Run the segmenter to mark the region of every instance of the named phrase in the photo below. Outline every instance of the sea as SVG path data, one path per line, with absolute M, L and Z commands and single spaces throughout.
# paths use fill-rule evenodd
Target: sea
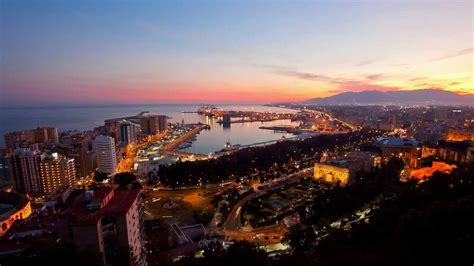
M 296 124 L 288 120 L 281 120 L 269 122 L 256 122 L 234 123 L 226 127 L 207 117 L 196 113 L 185 113 L 196 111 L 199 105 L 193 104 L 149 104 L 147 105 L 118 105 L 96 106 L 42 107 L 36 107 L 0 108 L 0 136 L 12 131 L 31 129 L 38 127 L 57 127 L 59 131 L 78 130 L 82 131 L 89 130 L 104 124 L 104 120 L 114 118 L 134 115 L 146 111 L 155 114 L 168 115 L 170 123 L 195 123 L 199 122 L 209 124 L 212 129 L 200 131 L 192 145 L 183 150 L 190 152 L 207 154 L 223 149 L 227 142 L 233 145 L 245 145 L 275 140 L 293 136 L 288 133 L 277 132 L 270 130 L 260 129 L 261 126 L 290 125 Z M 232 110 L 263 111 L 284 113 L 297 111 L 284 108 L 252 104 L 223 104 L 214 106 L 221 109 Z M 0 147 L 5 147 L 4 138 L 0 137 Z

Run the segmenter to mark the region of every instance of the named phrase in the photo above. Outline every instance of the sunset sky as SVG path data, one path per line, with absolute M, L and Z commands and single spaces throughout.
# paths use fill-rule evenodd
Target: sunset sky
M 0 0 L 0 106 L 18 105 L 25 106 L 51 104 L 118 103 L 252 102 L 294 101 L 327 96 L 346 91 L 440 88 L 461 93 L 474 93 L 474 22 L 472 1 L 371 1 L 312 1 L 293 3 L 281 1 L 64 1 L 10 1 Z

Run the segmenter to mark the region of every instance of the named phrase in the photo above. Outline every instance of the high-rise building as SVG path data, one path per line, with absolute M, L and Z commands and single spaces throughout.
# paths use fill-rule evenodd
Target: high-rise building
M 127 144 L 136 142 L 137 140 L 137 136 L 140 130 L 140 126 L 130 122 L 126 121 L 121 124 L 120 129 L 120 141 L 123 143 L 127 143 Z
M 16 149 L 12 157 L 12 172 L 15 184 L 16 190 L 23 193 L 27 193 L 35 195 L 41 195 L 43 191 L 42 187 L 41 176 L 39 168 L 39 165 L 41 161 L 41 154 L 39 151 L 27 149 Z
M 38 151 L 34 151 L 27 149 L 17 149 L 11 158 L 12 160 L 12 173 L 16 188 L 20 192 L 26 193 L 37 196 L 46 196 L 50 195 L 62 187 L 69 187 L 73 185 L 76 179 L 76 174 L 74 164 L 74 160 L 58 154 L 57 153 L 49 154 L 42 154 Z
M 81 246 L 100 252 L 103 256 L 105 265 L 110 265 L 114 262 L 114 258 L 120 253 L 128 250 L 136 260 L 134 265 L 145 265 L 143 226 L 143 211 L 141 203 L 140 190 L 113 190 L 110 188 L 97 188 L 99 189 L 86 191 L 76 197 L 60 216 L 58 223 L 58 227 L 61 239 L 72 240 Z
M 41 148 L 45 145 L 52 144 L 59 144 L 58 129 L 56 128 L 39 128 L 28 130 L 11 132 L 4 135 L 5 143 L 8 150 L 12 151 L 17 148 L 32 148 L 34 149 Z
M 168 126 L 167 120 L 167 116 L 163 115 L 158 115 L 158 119 L 159 131 L 160 133 L 166 131 Z
M 75 166 L 74 159 L 59 155 L 56 153 L 52 153 L 51 155 L 47 154 L 42 154 L 41 158 L 40 167 L 40 173 L 42 181 L 43 190 L 43 194 L 49 195 L 55 192 L 61 187 L 66 187 L 66 188 L 74 186 L 76 179 L 76 171 Z
M 112 137 L 116 140 L 118 140 L 120 139 L 121 131 L 121 126 L 123 122 L 123 120 L 119 119 L 107 119 L 109 120 L 105 120 L 105 125 L 106 133 L 107 135 Z
M 93 150 L 94 150 L 97 162 L 97 170 L 102 173 L 111 174 L 115 174 L 117 163 L 114 138 L 107 136 L 102 135 L 97 137 L 93 142 Z
M 140 121 L 141 129 L 142 133 L 146 134 L 153 135 L 163 132 L 167 129 L 167 116 L 161 115 L 153 115 L 147 114 L 140 117 Z
M 60 144 L 53 150 L 59 151 L 60 154 L 63 154 L 69 158 L 74 158 L 76 169 L 77 180 L 78 179 L 84 178 L 95 170 L 94 164 L 96 159 L 92 158 L 93 153 L 91 145 L 92 147 L 92 142 L 93 134 L 90 130 L 86 132 L 70 132 L 62 135 L 60 140 Z
M 58 130 L 57 128 L 46 128 L 48 127 L 41 128 L 39 127 L 34 130 L 35 134 L 35 138 L 37 142 L 49 143 L 53 144 L 57 144 L 59 143 Z

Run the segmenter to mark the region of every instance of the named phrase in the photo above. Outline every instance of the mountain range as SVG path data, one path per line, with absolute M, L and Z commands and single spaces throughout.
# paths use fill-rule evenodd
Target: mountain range
M 380 105 L 384 104 L 405 105 L 469 105 L 474 106 L 474 94 L 461 95 L 456 93 L 438 89 L 423 89 L 421 90 L 399 91 L 377 91 L 345 92 L 335 95 L 323 98 L 316 98 L 305 101 L 304 103 L 311 104 L 322 104 L 351 105 Z

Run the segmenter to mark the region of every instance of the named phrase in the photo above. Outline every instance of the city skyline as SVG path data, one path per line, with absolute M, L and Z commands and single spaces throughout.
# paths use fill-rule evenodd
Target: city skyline
M 233 266 L 432 265 L 473 264 L 474 228 L 469 218 L 474 212 L 474 1 L 462 0 L 45 0 L 0 0 L 0 215 L 0 266 L 40 265 L 99 266 L 201 266 L 220 265 Z
M 1 75 L 0 106 L 23 106 L 61 104 L 179 103 L 204 102 L 256 102 L 299 101 L 317 97 L 324 97 L 347 91 L 379 90 L 384 91 L 438 88 L 462 94 L 473 93 L 473 43 L 472 2 L 425 1 L 393 3 L 355 2 L 301 2 L 292 4 L 277 2 L 206 2 L 198 4 L 193 2 L 142 2 L 131 5 L 126 2 L 57 2 L 1 1 Z

